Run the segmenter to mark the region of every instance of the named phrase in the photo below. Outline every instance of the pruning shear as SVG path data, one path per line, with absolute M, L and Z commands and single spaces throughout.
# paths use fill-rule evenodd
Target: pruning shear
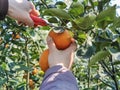
M 64 32 L 65 28 L 65 27 L 60 26 L 56 26 L 50 23 L 48 23 L 46 24 L 53 28 L 53 31 L 56 33 L 60 33 Z
M 34 23 L 34 25 L 35 27 L 39 25 L 44 26 L 48 26 L 52 27 L 54 32 L 56 33 L 60 33 L 64 32 L 65 28 L 65 27 L 60 26 L 56 26 L 51 23 L 46 22 L 46 21 L 39 17 L 32 15 L 29 16 L 32 18 L 32 19 Z

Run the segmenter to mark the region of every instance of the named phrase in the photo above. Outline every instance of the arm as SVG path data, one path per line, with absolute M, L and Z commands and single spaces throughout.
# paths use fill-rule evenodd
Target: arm
M 35 7 L 32 2 L 31 2 L 27 0 L 0 0 L 0 20 L 3 20 L 5 17 L 7 15 L 12 18 L 29 26 L 33 26 L 34 24 L 34 23 L 30 16 L 30 12 L 34 9 L 35 9 Z
M 74 50 L 75 52 L 77 45 L 76 47 L 76 43 L 72 43 L 67 49 L 63 50 L 58 50 L 55 45 L 52 39 L 52 37 L 51 39 L 48 35 L 47 42 L 49 49 L 49 54 L 48 59 L 49 67 L 50 67 L 45 73 L 45 75 L 42 83 L 40 87 L 40 90 L 78 90 L 77 83 L 77 82 L 74 76 L 70 70 L 73 62 L 74 56 Z
M 60 65 L 57 65 L 52 67 L 47 70 L 45 75 L 41 86 L 40 85 L 40 90 L 79 90 L 77 86 L 77 83 L 75 78 L 71 71 L 67 69 L 67 68 Z
M 27 0 L 8 0 L 9 5 L 8 10 L 8 11 L 7 15 L 12 18 L 16 20 L 25 24 L 25 25 L 32 26 L 34 25 L 34 23 L 30 16 L 30 12 L 34 7 L 33 3 Z
M 8 0 L 0 0 L 0 20 L 3 20 L 7 14 L 8 10 Z

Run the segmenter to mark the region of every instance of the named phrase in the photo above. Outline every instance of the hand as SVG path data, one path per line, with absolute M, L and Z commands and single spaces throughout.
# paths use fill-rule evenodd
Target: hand
M 48 59 L 49 67 L 52 67 L 56 65 L 62 65 L 67 68 L 70 69 L 73 63 L 74 56 L 74 52 L 75 52 L 77 46 L 75 42 L 70 45 L 67 49 L 63 50 L 58 50 L 55 45 L 51 37 L 48 36 L 47 38 L 47 42 L 49 49 L 49 54 Z
M 29 14 L 32 9 L 35 8 L 33 4 L 32 3 L 32 2 L 25 0 L 8 0 L 9 4 L 8 14 L 6 14 L 12 18 L 16 19 L 16 20 L 25 24 L 29 26 L 33 26 L 34 24 L 33 20 L 31 19 Z

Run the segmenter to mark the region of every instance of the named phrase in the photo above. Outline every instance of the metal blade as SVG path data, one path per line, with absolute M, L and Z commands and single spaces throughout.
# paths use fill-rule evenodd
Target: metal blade
M 60 33 L 64 32 L 65 28 L 61 26 L 56 26 L 50 23 L 47 24 L 51 27 L 52 27 L 54 32 L 56 33 Z

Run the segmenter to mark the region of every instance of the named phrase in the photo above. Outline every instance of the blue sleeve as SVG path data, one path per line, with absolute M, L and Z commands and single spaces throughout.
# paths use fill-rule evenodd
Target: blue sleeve
M 40 90 L 79 90 L 77 84 L 76 78 L 74 76 L 71 71 L 66 68 L 59 65 L 57 65 L 53 67 L 48 69 L 45 74 L 43 81 L 40 87 Z

